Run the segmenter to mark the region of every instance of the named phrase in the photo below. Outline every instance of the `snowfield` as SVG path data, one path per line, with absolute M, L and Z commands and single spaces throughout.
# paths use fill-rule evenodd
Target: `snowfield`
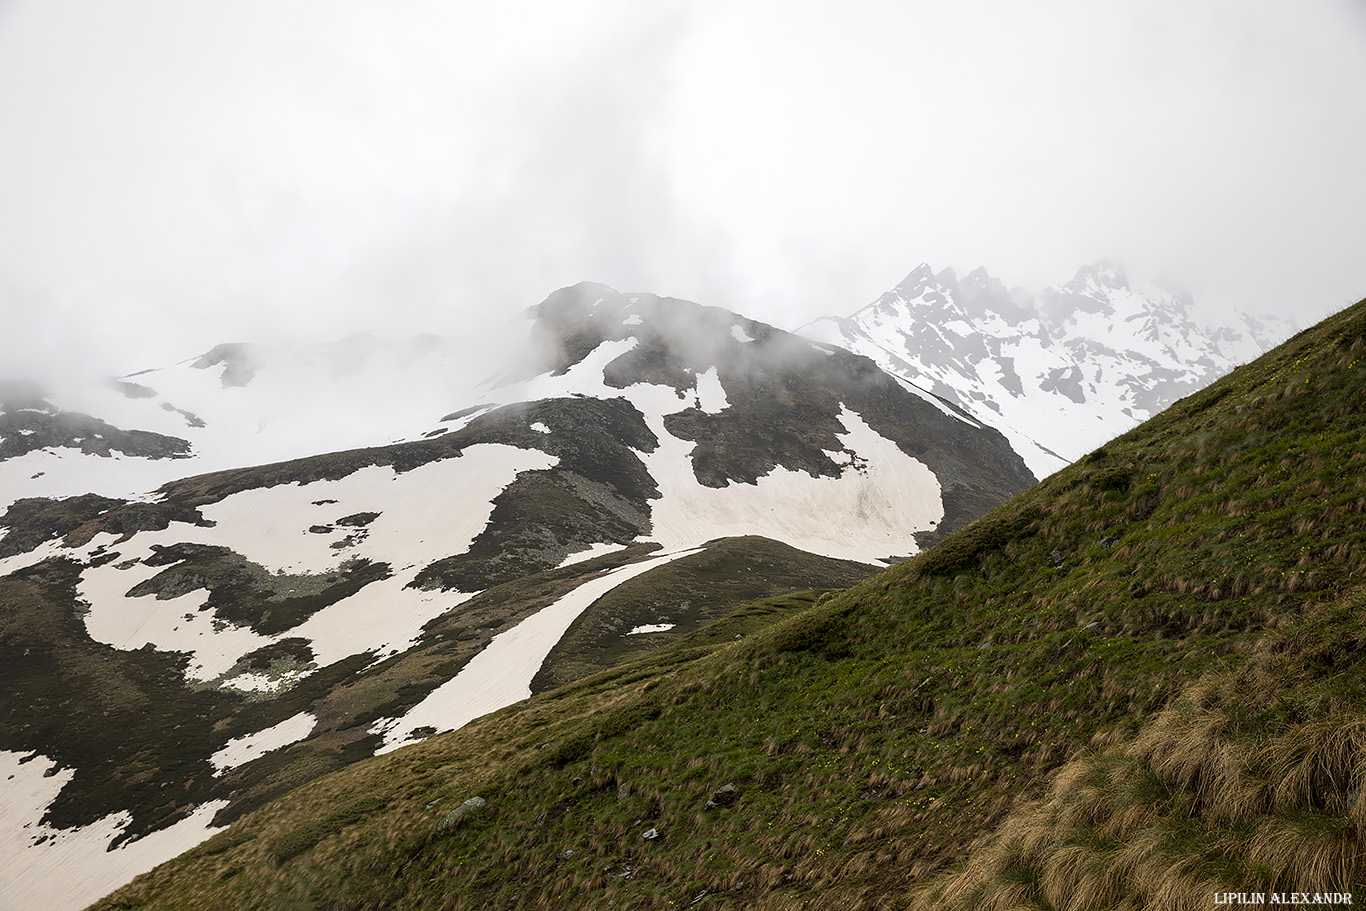
M 78 593 L 91 606 L 84 622 L 91 638 L 128 651 L 149 643 L 158 650 L 190 653 L 190 678 L 203 681 L 220 677 L 247 653 L 284 638 L 307 638 L 318 663 L 324 666 L 357 653 L 374 652 L 379 659 L 412 646 L 424 624 L 474 595 L 405 588 L 424 566 L 442 557 L 465 551 L 488 522 L 494 498 L 522 471 L 553 466 L 557 460 L 545 453 L 498 444 L 481 444 L 467 448 L 461 457 L 430 463 L 399 475 L 385 466 L 369 466 L 341 479 L 241 491 L 201 510 L 216 525 L 211 528 L 174 522 L 166 530 L 141 533 L 119 546 L 122 560 L 84 569 Z M 153 546 L 184 542 L 225 546 L 272 572 L 319 573 L 337 569 L 345 560 L 362 557 L 392 565 L 394 576 L 370 584 L 315 614 L 300 625 L 274 636 L 263 636 L 245 627 L 222 623 L 210 612 L 198 611 L 209 595 L 204 589 L 161 601 L 152 594 L 130 599 L 126 592 L 165 569 L 140 562 L 153 554 Z M 311 525 L 366 511 L 381 512 L 354 546 L 337 550 L 329 545 L 356 530 L 342 525 L 329 534 L 310 533 Z
M 233 739 L 209 758 L 216 769 L 216 774 L 220 774 L 264 756 L 270 751 L 287 746 L 305 738 L 312 732 L 317 720 L 311 713 L 303 712 L 260 731 Z
M 587 582 L 504 633 L 497 636 L 458 673 L 399 718 L 380 719 L 370 730 L 384 735 L 384 744 L 376 753 L 387 753 L 412 741 L 415 729 L 430 727 L 438 733 L 455 730 L 488 713 L 530 697 L 530 683 L 554 645 L 558 643 L 575 619 L 598 599 L 626 581 L 679 558 L 698 552 L 696 548 L 672 553 L 625 566 Z
M 829 557 L 881 564 L 883 557 L 918 553 L 914 534 L 933 529 L 944 517 L 940 484 L 929 468 L 871 429 L 858 415 L 846 409 L 839 416 L 848 431 L 839 438 L 858 458 L 838 478 L 816 477 L 779 466 L 752 485 L 732 482 L 722 489 L 700 485 L 687 456 L 695 444 L 672 437 L 664 430 L 662 418 L 647 419 L 662 444 L 655 452 L 640 454 L 663 494 L 652 510 L 653 530 L 649 538 L 670 550 L 728 536 L 757 535 L 781 541 L 799 549 Z

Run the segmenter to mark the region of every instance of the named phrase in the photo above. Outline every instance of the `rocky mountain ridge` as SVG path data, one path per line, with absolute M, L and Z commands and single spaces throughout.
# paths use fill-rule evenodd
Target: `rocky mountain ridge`
M 1189 297 L 1157 287 L 1133 285 L 1118 267 L 1103 263 L 1082 267 L 1070 281 L 1035 294 L 1009 288 L 980 268 L 960 278 L 951 268 L 936 272 L 926 263 L 917 267 L 897 286 L 851 316 L 821 318 L 797 330 L 800 334 L 869 356 L 885 369 L 925 388 L 1006 434 L 1037 476 L 1046 475 L 1291 336 L 1293 323 L 1236 314 L 1231 324 L 1213 327 L 1197 324 Z

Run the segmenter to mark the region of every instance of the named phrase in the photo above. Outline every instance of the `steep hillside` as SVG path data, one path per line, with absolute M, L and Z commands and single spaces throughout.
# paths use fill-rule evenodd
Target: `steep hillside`
M 915 558 L 767 627 L 748 626 L 745 612 L 634 662 L 506 708 L 464 729 L 327 775 L 240 819 L 227 831 L 96 905 L 100 908 L 850 907 L 893 908 L 952 899 L 968 907 L 1191 907 L 1191 896 L 1259 888 L 1352 892 L 1362 885 L 1358 731 L 1365 720 L 1357 674 L 1366 500 L 1366 308 L 1363 301 L 1108 444 Z
M 1278 343 L 1293 331 L 1293 323 L 1234 315 L 1226 326 L 1210 327 L 1197 324 L 1191 299 L 1161 288 L 1133 284 L 1112 264 L 1085 266 L 1070 281 L 1034 294 L 1009 288 L 980 268 L 960 278 L 949 268 L 936 273 L 923 263 L 893 289 L 849 317 L 825 317 L 798 330 L 803 334 L 866 355 L 886 369 L 928 389 L 1005 433 L 1036 474 L 1043 477 Z
M 1005 500 L 1034 480 L 1001 436 L 937 401 L 917 395 L 866 359 L 797 338 L 723 310 L 584 284 L 558 292 L 529 314 L 540 361 L 521 365 L 474 407 L 430 417 L 413 439 L 183 477 L 133 496 L 110 489 L 64 498 L 20 497 L 0 517 L 0 757 L 14 768 L 0 783 L 0 835 L 10 847 L 0 893 L 20 889 L 31 904 L 55 910 L 84 904 L 249 811 L 324 773 L 458 727 L 492 710 L 674 642 L 752 599 L 847 586 Z M 185 370 L 220 369 L 223 391 L 238 392 L 262 379 L 232 346 Z M 87 438 L 45 437 L 30 456 L 106 459 Z M 26 409 L 22 419 L 61 421 L 65 412 Z

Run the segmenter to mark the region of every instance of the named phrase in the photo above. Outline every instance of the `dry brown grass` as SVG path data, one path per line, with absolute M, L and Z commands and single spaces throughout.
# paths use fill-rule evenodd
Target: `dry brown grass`
M 1323 654 L 1339 654 L 1365 600 L 1359 595 L 1316 609 L 1294 635 L 1264 640 L 1251 664 L 1238 674 L 1206 675 L 1135 736 L 1065 765 L 1056 775 L 1047 798 L 1016 811 L 961 869 L 917 891 L 912 908 L 985 908 L 1049 907 L 1064 911 L 1098 908 L 1206 909 L 1215 891 L 1360 891 L 1366 880 L 1366 802 L 1358 799 L 1366 783 L 1366 690 L 1341 691 L 1345 675 L 1357 675 L 1366 657 L 1323 673 Z

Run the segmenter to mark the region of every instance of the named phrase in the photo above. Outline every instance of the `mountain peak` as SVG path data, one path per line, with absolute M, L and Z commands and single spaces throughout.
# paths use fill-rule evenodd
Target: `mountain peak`
M 978 266 L 963 277 L 961 284 L 968 285 L 988 286 L 994 284 L 1000 284 L 1000 281 L 991 276 L 983 266 Z
M 919 292 L 936 281 L 936 276 L 933 268 L 927 263 L 923 262 L 910 272 L 896 285 L 894 290 L 909 298 L 917 296 Z
M 1101 290 L 1130 290 L 1128 278 L 1120 267 L 1112 261 L 1101 260 L 1095 263 L 1080 268 L 1069 286 L 1077 286 L 1077 290 L 1088 289 Z

